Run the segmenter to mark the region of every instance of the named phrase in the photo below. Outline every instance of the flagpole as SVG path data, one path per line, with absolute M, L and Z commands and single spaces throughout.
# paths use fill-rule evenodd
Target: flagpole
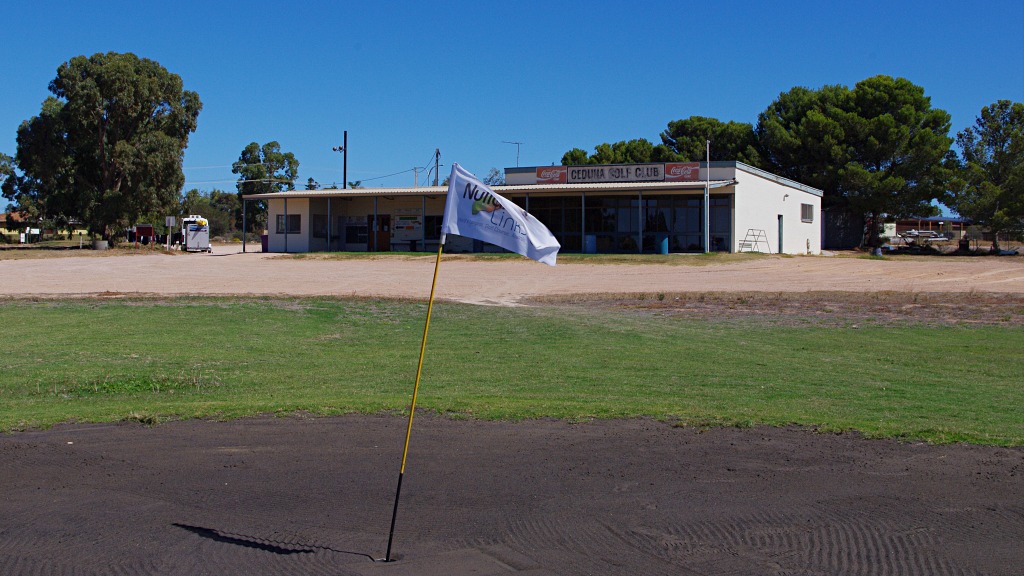
M 710 174 L 710 140 L 706 140 L 707 152 L 706 159 L 706 166 L 707 168 L 704 195 L 704 254 L 711 253 L 710 240 L 710 210 L 709 206 Z
M 401 489 L 410 442 L 412 427 L 426 344 L 439 269 L 440 262 L 446 235 L 442 234 L 440 239 L 426 317 L 414 387 L 409 413 L 408 424 L 396 493 L 385 560 L 385 562 L 391 562 L 391 552 Z

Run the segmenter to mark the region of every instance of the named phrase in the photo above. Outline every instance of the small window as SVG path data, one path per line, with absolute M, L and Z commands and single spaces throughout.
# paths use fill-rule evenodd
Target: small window
M 301 215 L 295 214 L 288 214 L 286 222 L 286 215 L 280 214 L 277 217 L 276 234 L 285 234 L 287 229 L 287 234 L 297 234 L 301 233 Z
M 327 237 L 328 220 L 326 215 L 318 214 L 313 214 L 311 220 L 312 237 L 315 238 L 326 239 Z
M 801 204 L 801 221 L 810 223 L 814 221 L 813 215 L 813 205 L 809 204 Z
M 345 227 L 345 242 L 352 244 L 364 244 L 368 242 L 368 226 L 364 224 L 360 224 L 354 225 L 350 224 Z
M 443 216 L 439 215 L 429 215 L 424 218 L 425 239 L 430 240 L 438 240 L 440 237 L 440 232 L 443 220 Z

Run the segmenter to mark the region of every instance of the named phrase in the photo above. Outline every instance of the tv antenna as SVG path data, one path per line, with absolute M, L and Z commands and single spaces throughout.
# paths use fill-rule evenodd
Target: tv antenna
M 523 142 L 513 141 L 502 141 L 502 143 L 513 144 L 511 145 L 516 145 L 517 149 L 517 159 L 516 166 L 519 167 L 520 146 L 524 143 Z

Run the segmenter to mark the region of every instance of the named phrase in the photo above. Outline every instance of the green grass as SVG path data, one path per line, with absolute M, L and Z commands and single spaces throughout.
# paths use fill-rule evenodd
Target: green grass
M 1024 389 L 1019 382 L 1024 370 L 1024 330 L 1019 326 L 783 326 L 754 319 L 694 320 L 629 309 L 595 306 L 485 307 L 436 302 L 417 409 L 461 417 L 516 419 L 550 417 L 573 420 L 648 416 L 689 425 L 803 425 L 828 431 L 859 430 L 869 436 L 1024 446 Z M 47 426 L 58 422 L 135 420 L 151 422 L 175 418 L 228 418 L 263 413 L 306 411 L 318 414 L 404 412 L 408 410 L 426 309 L 424 302 L 315 299 L 187 298 L 155 300 L 0 301 L 0 318 L 8 335 L 0 361 L 0 431 Z

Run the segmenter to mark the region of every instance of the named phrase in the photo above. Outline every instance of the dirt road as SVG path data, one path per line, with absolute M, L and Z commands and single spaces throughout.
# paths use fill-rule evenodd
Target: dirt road
M 985 292 L 1024 294 L 1024 257 L 870 259 L 814 257 L 774 257 L 732 264 L 703 266 L 668 266 L 567 264 L 552 268 L 526 260 L 495 262 L 444 260 L 439 277 L 438 298 L 482 304 L 507 304 L 538 295 L 590 293 L 733 291 L 781 292 L 818 290 L 835 291 Z M 428 297 L 434 268 L 434 257 L 370 260 L 320 260 L 261 253 L 240 253 L 238 246 L 217 246 L 213 254 L 156 254 L 125 257 L 64 257 L 56 259 L 0 259 L 0 295 L 39 296 L 96 294 L 101 293 L 307 295 L 353 295 L 420 298 Z

